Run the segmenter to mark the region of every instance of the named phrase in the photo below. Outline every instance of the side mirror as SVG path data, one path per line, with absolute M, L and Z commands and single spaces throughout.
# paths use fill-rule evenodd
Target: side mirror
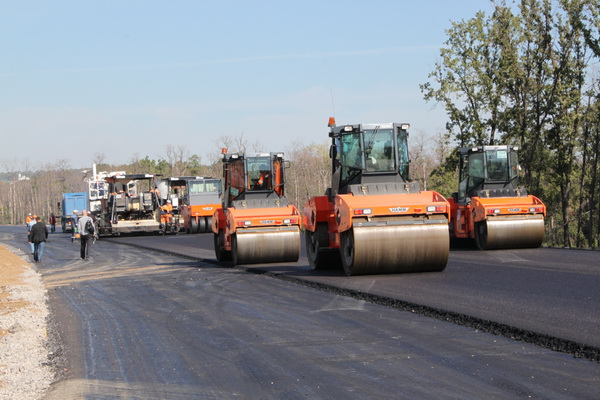
M 333 144 L 330 146 L 329 155 L 331 159 L 335 159 L 337 156 L 337 147 Z

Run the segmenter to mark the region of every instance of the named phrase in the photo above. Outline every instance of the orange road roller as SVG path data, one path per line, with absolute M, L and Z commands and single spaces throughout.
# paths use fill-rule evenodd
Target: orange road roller
M 506 145 L 478 146 L 459 149 L 459 187 L 449 200 L 451 207 L 451 216 L 450 231 L 453 238 L 462 239 L 474 239 L 479 249 L 483 250 L 490 249 L 524 248 L 539 247 L 544 240 L 544 223 L 546 208 L 542 201 L 517 185 L 519 167 L 518 160 L 518 146 Z
M 409 180 L 409 159 L 407 143 L 409 124 L 400 123 L 360 124 L 336 126 L 334 118 L 329 123 L 331 140 L 330 155 L 332 162 L 332 183 L 324 196 L 310 198 L 303 210 L 308 261 L 312 269 L 324 269 L 342 265 L 346 275 L 353 275 L 441 271 L 445 269 L 449 253 L 449 232 L 448 228 L 450 205 L 442 195 L 433 191 L 421 191 L 418 183 Z
M 299 259 L 300 247 L 301 215 L 296 207 L 288 203 L 284 193 L 285 169 L 288 163 L 283 157 L 284 153 L 228 154 L 224 149 L 223 160 L 223 178 L 224 191 L 222 207 L 213 214 L 212 225 L 216 258 L 221 261 L 231 259 L 235 265 L 244 264 L 279 262 L 293 262 Z

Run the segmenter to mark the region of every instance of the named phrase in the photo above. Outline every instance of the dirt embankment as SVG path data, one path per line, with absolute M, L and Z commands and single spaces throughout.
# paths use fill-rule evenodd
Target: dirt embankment
M 35 270 L 28 260 L 30 256 L 14 248 L 0 244 L 0 399 L 40 399 L 55 377 L 51 361 L 53 356 L 47 331 L 49 313 L 47 303 L 47 295 L 39 273 Z

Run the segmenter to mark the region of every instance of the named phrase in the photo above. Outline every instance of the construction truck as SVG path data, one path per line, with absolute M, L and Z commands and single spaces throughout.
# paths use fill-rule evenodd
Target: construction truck
M 76 223 L 83 210 L 87 209 L 88 205 L 88 193 L 84 192 L 78 192 L 76 193 L 64 193 L 63 196 L 62 203 L 57 203 L 58 207 L 61 212 L 61 224 L 62 232 L 69 233 L 74 233 Z
M 452 220 L 450 224 L 451 237 L 458 239 L 474 239 L 479 249 L 490 249 L 540 247 L 544 238 L 544 220 L 546 213 L 546 207 L 542 201 L 517 185 L 519 167 L 518 160 L 518 146 L 503 145 L 499 146 L 483 146 L 467 147 L 459 149 L 459 182 L 458 191 L 449 198 Z
M 201 233 L 212 232 L 212 221 L 213 215 L 217 209 L 221 208 L 221 180 L 216 178 L 204 177 L 193 177 L 185 180 L 185 186 L 180 193 L 184 193 L 180 199 L 180 211 L 186 233 Z
M 164 228 L 161 223 L 160 201 L 154 188 L 155 174 L 128 174 L 123 171 L 97 173 L 94 168 L 93 176 L 87 180 L 89 189 L 90 203 L 90 211 L 96 223 L 98 234 L 102 236 L 136 232 L 159 232 Z
M 223 155 L 223 180 L 224 190 L 222 206 L 213 214 L 212 225 L 216 258 L 221 261 L 231 259 L 235 265 L 242 264 L 297 261 L 299 257 L 300 245 L 301 215 L 296 207 L 288 203 L 284 193 L 285 169 L 288 163 L 283 160 L 284 153 L 270 153 L 248 154 L 228 153 L 224 148 Z
M 402 123 L 362 124 L 336 126 L 335 121 L 332 117 L 329 123 L 331 140 L 330 155 L 332 162 L 332 183 L 325 195 L 310 198 L 303 210 L 308 261 L 312 269 L 324 269 L 342 265 L 347 275 L 442 271 L 446 268 L 449 252 L 449 237 L 448 226 L 450 207 L 448 201 L 439 193 L 432 191 L 421 191 L 418 183 L 409 180 L 409 160 L 407 143 L 409 124 Z

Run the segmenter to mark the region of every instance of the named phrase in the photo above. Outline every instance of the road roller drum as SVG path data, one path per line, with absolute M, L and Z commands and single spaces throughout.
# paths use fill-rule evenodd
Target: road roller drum
M 476 223 L 475 231 L 477 246 L 482 250 L 517 248 L 533 248 L 541 246 L 544 238 L 544 220 L 542 215 L 538 215 L 527 219 L 511 218 L 488 218 L 487 220 Z
M 449 236 L 446 219 L 434 224 L 419 224 L 384 226 L 355 227 L 341 234 L 341 258 L 345 273 L 351 275 L 420 272 L 434 272 L 444 270 L 447 263 L 449 251 Z
M 233 237 L 232 250 L 233 261 L 235 265 L 276 262 L 294 262 L 299 259 L 300 247 L 300 230 L 296 227 L 291 227 L 290 229 L 282 230 L 274 228 L 269 230 L 253 231 L 238 230 Z

